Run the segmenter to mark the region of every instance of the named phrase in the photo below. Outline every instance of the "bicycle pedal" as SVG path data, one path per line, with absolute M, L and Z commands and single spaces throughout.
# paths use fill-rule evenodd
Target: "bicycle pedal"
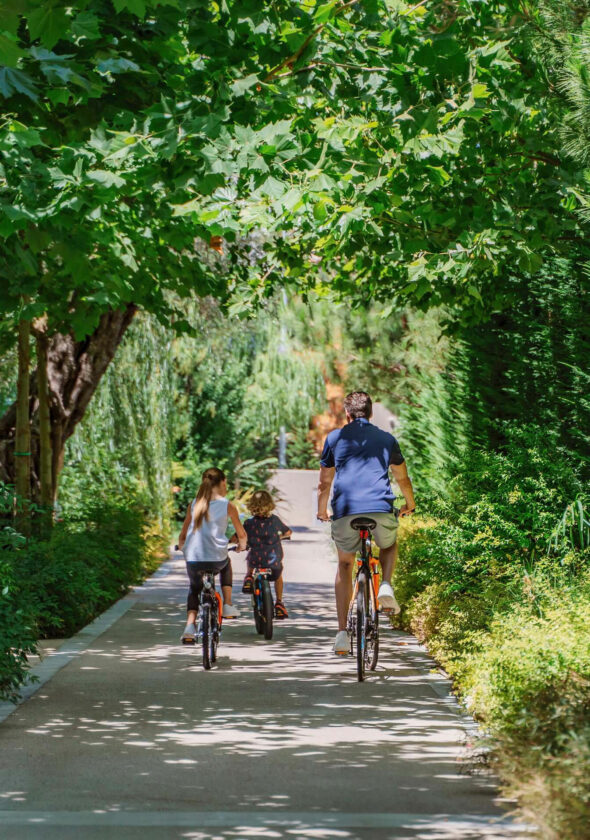
M 183 638 L 182 640 L 182 644 L 188 646 L 194 646 L 197 640 L 188 638 Z

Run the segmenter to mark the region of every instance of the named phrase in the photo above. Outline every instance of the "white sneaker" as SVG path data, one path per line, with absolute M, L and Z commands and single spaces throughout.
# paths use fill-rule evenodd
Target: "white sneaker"
M 342 630 L 337 633 L 333 649 L 335 654 L 342 656 L 348 655 L 350 651 L 350 642 L 348 634 L 346 630 Z
M 233 618 L 237 618 L 239 615 L 239 610 L 233 605 L 225 604 L 223 605 L 222 614 L 223 618 L 229 619 Z
M 382 582 L 379 589 L 378 596 L 379 605 L 381 610 L 398 614 L 401 609 L 395 597 L 392 586 L 386 582 Z
M 182 644 L 195 644 L 197 636 L 197 632 L 196 627 L 194 623 L 187 623 L 186 627 L 181 636 L 180 640 Z

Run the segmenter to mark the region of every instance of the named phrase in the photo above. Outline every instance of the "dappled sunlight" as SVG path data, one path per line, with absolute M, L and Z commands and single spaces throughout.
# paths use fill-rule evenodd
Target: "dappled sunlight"
M 325 604 L 331 593 L 319 587 L 296 586 L 297 600 L 292 621 L 277 625 L 275 639 L 269 643 L 257 636 L 250 616 L 225 624 L 218 665 L 211 674 L 202 670 L 199 647 L 184 647 L 177 643 L 178 613 L 165 604 L 152 607 L 150 616 L 145 615 L 146 605 L 139 606 L 130 617 L 132 628 L 124 644 L 110 644 L 108 633 L 85 652 L 85 681 L 93 680 L 95 702 L 77 717 L 64 713 L 26 730 L 28 734 L 79 742 L 83 747 L 115 747 L 119 751 L 152 756 L 148 762 L 182 770 L 207 762 L 209 754 L 258 758 L 275 754 L 309 765 L 359 770 L 397 757 L 407 763 L 404 788 L 427 790 L 426 779 L 438 778 L 442 786 L 451 786 L 463 778 L 456 765 L 462 761 L 464 735 L 457 715 L 441 704 L 425 682 L 423 666 L 432 662 L 417 650 L 399 649 L 395 642 L 408 637 L 384 628 L 380 667 L 362 686 L 356 683 L 353 658 L 335 658 L 330 650 L 333 620 L 325 614 Z M 101 675 L 106 668 L 115 668 L 121 679 L 121 696 L 113 702 L 100 701 Z M 289 795 L 278 790 L 276 799 L 266 798 L 257 804 L 280 809 L 289 806 Z M 151 689 L 141 686 L 148 665 Z M 305 604 L 305 619 L 297 618 Z
M 165 574 L 143 586 L 136 603 L 118 622 L 97 638 L 28 704 L 15 711 L 1 732 L 15 759 L 24 743 L 29 754 L 57 756 L 54 773 L 48 772 L 48 757 L 33 765 L 16 762 L 0 808 L 31 809 L 30 820 L 45 821 L 64 795 L 90 825 L 118 827 L 121 836 L 136 837 L 134 832 L 161 824 L 163 835 L 198 840 L 253 838 L 340 838 L 354 840 L 495 837 L 483 827 L 446 830 L 443 819 L 417 824 L 416 814 L 502 814 L 490 804 L 494 780 L 485 774 L 471 775 L 462 716 L 433 689 L 432 661 L 411 637 L 383 626 L 379 666 L 362 684 L 357 683 L 354 657 L 336 658 L 331 651 L 335 628 L 332 585 L 316 582 L 286 583 L 290 619 L 276 623 L 273 641 L 267 642 L 255 632 L 249 598 L 236 592 L 241 618 L 224 622 L 218 662 L 210 673 L 202 669 L 200 647 L 180 645 L 186 581 L 178 558 Z M 69 821 L 69 805 L 55 818 L 61 826 Z M 96 800 L 95 779 L 100 779 L 100 806 Z M 407 812 L 409 823 L 391 822 Z M 387 796 L 383 796 L 384 772 L 387 776 Z

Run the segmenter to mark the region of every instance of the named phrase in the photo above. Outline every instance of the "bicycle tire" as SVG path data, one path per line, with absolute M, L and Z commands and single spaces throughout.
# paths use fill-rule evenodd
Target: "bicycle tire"
M 371 615 L 371 631 L 374 635 L 369 644 L 368 649 L 368 664 L 369 670 L 374 671 L 378 663 L 379 647 L 379 612 L 372 606 L 370 611 Z
M 273 634 L 274 607 L 269 579 L 263 579 L 261 586 L 262 594 L 262 601 L 264 625 L 264 638 L 271 641 Z
M 357 678 L 360 683 L 364 680 L 365 668 L 366 644 L 366 577 L 361 573 L 358 578 L 357 584 L 356 615 L 356 648 L 357 670 Z
M 261 612 L 258 607 L 258 601 L 260 597 L 259 595 L 256 595 L 256 588 L 257 584 L 255 582 L 254 586 L 254 590 L 252 596 L 252 601 L 255 627 L 258 634 L 263 635 L 264 631 L 264 621 L 263 616 Z
M 219 642 L 219 631 L 217 619 L 216 618 L 213 622 L 210 645 L 210 657 L 211 663 L 215 663 L 217 660 L 217 650 Z
M 205 670 L 210 670 L 212 665 L 211 658 L 211 608 L 210 604 L 203 604 L 201 608 L 202 649 L 203 665 Z

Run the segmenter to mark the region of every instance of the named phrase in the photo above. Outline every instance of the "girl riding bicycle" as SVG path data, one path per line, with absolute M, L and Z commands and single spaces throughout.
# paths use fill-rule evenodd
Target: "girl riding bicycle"
M 283 555 L 281 539 L 288 539 L 292 533 L 291 529 L 282 522 L 279 517 L 272 513 L 275 507 L 274 501 L 269 493 L 265 490 L 255 491 L 247 507 L 253 516 L 244 522 L 244 528 L 247 535 L 249 552 L 247 557 L 248 571 L 244 580 L 242 591 L 248 593 L 252 591 L 253 569 L 266 566 L 271 572 L 271 578 L 275 583 L 276 600 L 275 605 L 275 618 L 280 619 L 288 618 L 288 613 L 282 601 L 283 589 L 282 565 Z
M 178 544 L 184 553 L 190 585 L 187 602 L 187 623 L 180 640 L 185 643 L 193 643 L 197 637 L 196 623 L 200 593 L 203 584 L 202 571 L 213 569 L 220 574 L 223 600 L 223 618 L 233 618 L 239 614 L 232 604 L 232 569 L 227 550 L 229 540 L 225 536 L 229 519 L 234 527 L 238 542 L 238 552 L 246 549 L 247 535 L 240 521 L 237 509 L 227 498 L 227 481 L 223 472 L 215 467 L 204 471 L 201 484 L 195 498 L 188 507 Z

